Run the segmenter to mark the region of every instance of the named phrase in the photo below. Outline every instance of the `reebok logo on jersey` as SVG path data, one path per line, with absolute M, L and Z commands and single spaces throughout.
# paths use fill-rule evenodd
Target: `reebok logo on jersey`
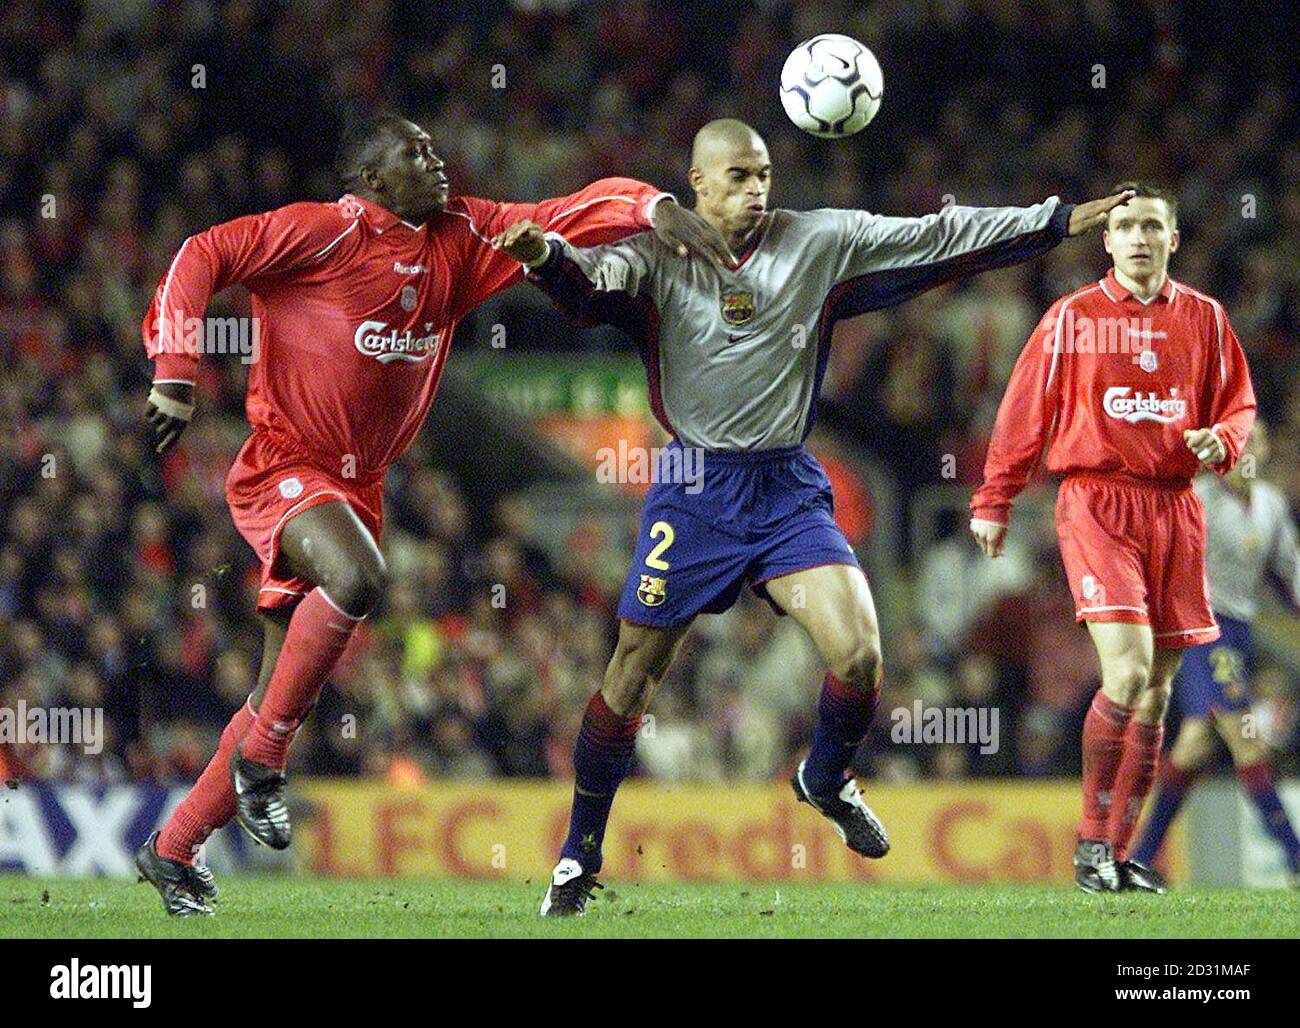
M 1187 400 L 1177 397 L 1177 388 L 1172 389 L 1170 398 L 1161 398 L 1154 392 L 1145 393 L 1141 392 L 1133 393 L 1131 387 L 1113 386 L 1104 393 L 1103 410 L 1111 417 L 1131 423 L 1149 420 L 1167 424 L 1182 420 L 1187 414 Z
M 358 326 L 354 338 L 356 349 L 365 356 L 373 357 L 384 364 L 394 361 L 421 362 L 430 356 L 437 348 L 441 333 L 437 332 L 417 337 L 408 329 L 400 334 L 396 328 L 390 329 L 386 323 L 377 321 L 367 321 Z M 432 323 L 426 323 L 426 330 Z
M 428 267 L 419 263 L 408 265 L 403 264 L 400 262 L 395 262 L 393 270 L 397 274 L 411 275 L 422 274 L 428 272 Z

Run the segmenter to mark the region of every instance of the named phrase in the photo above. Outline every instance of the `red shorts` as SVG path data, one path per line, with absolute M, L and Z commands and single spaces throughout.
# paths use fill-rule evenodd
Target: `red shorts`
M 1210 607 L 1205 567 L 1206 531 L 1202 503 L 1190 485 L 1167 486 L 1100 476 L 1074 475 L 1060 485 L 1056 507 L 1057 533 L 1075 604 L 1077 621 L 1150 624 L 1158 648 L 1189 647 L 1216 640 L 1220 633 Z
M 366 484 L 343 477 L 341 462 L 338 474 L 323 470 L 318 460 L 312 459 L 290 441 L 256 430 L 244 444 L 226 479 L 226 494 L 235 526 L 256 553 L 262 565 L 257 609 L 272 609 L 296 603 L 313 586 L 305 579 L 293 576 L 278 560 L 279 535 L 289 519 L 324 502 L 341 501 L 348 503 L 377 542 L 382 530 L 383 477 Z

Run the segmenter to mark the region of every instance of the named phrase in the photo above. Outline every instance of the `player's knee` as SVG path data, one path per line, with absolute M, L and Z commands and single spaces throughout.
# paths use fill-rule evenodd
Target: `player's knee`
M 1172 689 L 1168 682 L 1150 684 L 1142 693 L 1138 706 L 1148 715 L 1143 719 L 1151 723 L 1164 718 L 1171 699 Z
M 1253 765 L 1265 760 L 1269 757 L 1269 751 L 1259 739 L 1238 735 L 1227 743 L 1234 765 L 1238 767 L 1244 767 Z
M 1104 676 L 1107 693 L 1122 706 L 1129 707 L 1137 705 L 1150 683 L 1151 667 L 1137 658 L 1113 661 L 1112 666 L 1105 669 Z
M 1228 748 L 1235 765 L 1240 766 L 1250 765 L 1264 759 L 1268 756 L 1267 748 L 1255 733 L 1248 731 L 1246 717 L 1248 713 L 1244 711 L 1233 715 L 1221 716 L 1218 723 L 1219 734 Z
M 378 559 L 351 563 L 338 571 L 326 586 L 326 591 L 335 604 L 349 614 L 359 617 L 369 614 L 376 607 L 386 591 L 389 577 L 386 564 L 380 556 Z
M 883 676 L 883 661 L 878 639 L 864 635 L 851 647 L 831 661 L 831 672 L 844 683 L 865 692 L 873 692 L 878 690 Z
M 1203 718 L 1188 718 L 1183 721 L 1177 738 L 1171 750 L 1170 757 L 1173 763 L 1178 767 L 1185 770 L 1199 769 L 1212 755 L 1214 742 L 1211 728 Z

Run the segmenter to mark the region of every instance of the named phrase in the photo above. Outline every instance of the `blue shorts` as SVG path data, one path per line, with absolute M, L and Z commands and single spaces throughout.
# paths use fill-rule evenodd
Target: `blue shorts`
M 1254 663 L 1254 652 L 1249 623 L 1216 613 L 1221 633 L 1219 640 L 1188 648 L 1174 682 L 1174 698 L 1183 717 L 1210 717 L 1215 711 L 1240 711 L 1249 708 L 1252 700 L 1250 678 Z
M 700 613 L 722 613 L 732 606 L 747 583 L 780 614 L 784 613 L 762 587 L 765 580 L 832 563 L 859 566 L 856 556 L 832 517 L 833 503 L 830 482 L 817 460 L 801 446 L 762 451 L 693 451 L 699 458 L 696 475 L 670 474 L 673 469 L 691 469 L 690 454 L 675 441 L 664 449 L 655 480 L 643 505 L 635 557 L 619 603 L 619 618 L 643 625 L 666 627 L 686 625 Z

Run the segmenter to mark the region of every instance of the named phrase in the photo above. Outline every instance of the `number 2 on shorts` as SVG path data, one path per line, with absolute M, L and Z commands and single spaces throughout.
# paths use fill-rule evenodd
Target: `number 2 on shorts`
M 662 536 L 662 540 L 654 546 L 645 559 L 646 566 L 658 570 L 668 570 L 670 566 L 668 561 L 661 559 L 661 555 L 673 544 L 675 536 L 672 526 L 667 521 L 657 521 L 651 528 L 649 534 L 652 539 L 657 539 Z

